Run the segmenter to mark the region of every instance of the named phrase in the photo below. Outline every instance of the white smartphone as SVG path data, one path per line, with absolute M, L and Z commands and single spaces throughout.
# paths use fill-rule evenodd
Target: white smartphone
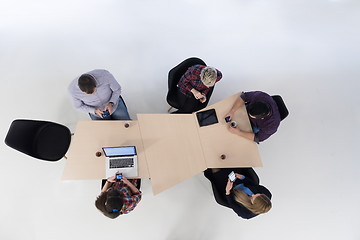
M 234 182 L 236 178 L 234 171 L 232 171 L 228 176 L 231 182 Z

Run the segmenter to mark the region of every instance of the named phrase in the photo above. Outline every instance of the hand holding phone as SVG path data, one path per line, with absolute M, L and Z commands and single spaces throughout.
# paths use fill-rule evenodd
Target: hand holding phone
M 225 121 L 227 122 L 231 122 L 233 120 L 234 114 L 234 113 L 230 111 L 231 112 L 228 112 L 225 116 Z
M 233 182 L 235 181 L 236 177 L 234 171 L 232 171 L 228 176 L 230 181 Z
M 116 180 L 117 182 L 121 181 L 122 177 L 122 173 L 116 173 Z
M 104 118 L 108 117 L 110 114 L 111 113 L 107 110 L 105 110 L 104 112 L 103 110 L 102 117 Z

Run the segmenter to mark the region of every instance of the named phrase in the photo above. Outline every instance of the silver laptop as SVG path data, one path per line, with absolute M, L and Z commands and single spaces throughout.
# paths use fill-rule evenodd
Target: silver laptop
M 103 151 L 106 157 L 105 165 L 106 173 L 106 178 L 113 176 L 118 172 L 120 172 L 126 177 L 138 177 L 138 166 L 136 150 L 135 146 L 121 146 L 119 147 L 102 147 Z

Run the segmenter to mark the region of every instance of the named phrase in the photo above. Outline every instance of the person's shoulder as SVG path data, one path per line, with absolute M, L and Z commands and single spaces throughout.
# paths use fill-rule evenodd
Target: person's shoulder
M 266 99 L 264 100 L 270 103 L 274 103 L 274 101 L 272 97 L 267 93 L 266 92 L 258 91 L 258 96 L 264 99 Z
M 281 119 L 280 113 L 276 104 L 273 104 L 272 107 L 272 111 L 271 115 L 269 119 L 274 125 L 278 127 L 280 125 Z
M 68 90 L 70 93 L 74 93 L 79 89 L 78 85 L 78 81 L 79 77 L 76 77 L 76 78 L 72 80 L 68 86 Z
M 92 75 L 95 77 L 95 78 L 99 76 L 101 76 L 106 75 L 111 73 L 107 70 L 103 69 L 95 69 L 86 73 Z
M 267 102 L 271 109 L 271 115 L 269 119 L 269 121 L 273 122 L 273 124 L 279 126 L 280 124 L 281 118 L 278 106 L 275 100 L 270 96 L 267 98 Z
M 258 185 L 257 188 L 258 193 L 265 194 L 270 200 L 272 197 L 272 195 L 270 191 L 265 187 L 261 185 Z
M 96 69 L 92 70 L 86 73 L 89 74 L 101 72 L 110 72 L 108 70 L 104 69 Z
M 271 97 L 268 93 L 261 91 L 247 91 L 249 92 L 244 92 L 245 94 L 249 94 L 260 97 L 260 96 L 263 97 Z
M 244 92 L 244 95 L 242 95 L 246 98 L 250 98 L 252 102 L 253 101 L 257 102 L 258 101 L 266 103 L 270 105 L 273 109 L 275 102 L 271 96 L 268 93 L 260 91 L 247 91 L 249 92 Z
M 194 65 L 188 68 L 183 76 L 185 78 L 195 80 L 199 78 L 201 70 L 203 69 L 203 66 L 201 65 Z
M 87 73 L 93 76 L 96 79 L 97 85 L 106 84 L 111 83 L 114 78 L 112 74 L 107 70 L 103 69 L 96 69 L 89 72 Z
M 197 64 L 198 65 L 194 65 L 189 68 L 189 70 L 196 71 L 200 71 L 207 66 L 203 65 Z

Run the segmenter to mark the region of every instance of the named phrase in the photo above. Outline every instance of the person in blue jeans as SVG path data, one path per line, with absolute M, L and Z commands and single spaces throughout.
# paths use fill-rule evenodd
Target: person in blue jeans
M 75 108 L 89 113 L 90 118 L 93 120 L 131 120 L 125 104 L 121 96 L 121 87 L 114 77 L 109 71 L 101 69 L 95 69 L 76 78 L 70 83 L 68 89 L 73 101 Z

